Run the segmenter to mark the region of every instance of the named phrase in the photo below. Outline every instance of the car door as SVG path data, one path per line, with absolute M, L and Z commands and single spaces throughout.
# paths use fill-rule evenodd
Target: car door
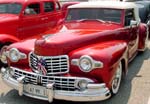
M 57 21 L 61 21 L 62 22 L 65 17 L 65 13 L 62 12 L 64 12 L 61 8 L 61 6 L 59 2 L 55 2 L 56 15 L 56 19 Z
M 60 7 L 56 9 L 56 5 L 54 1 L 47 1 L 43 2 L 43 4 L 44 12 L 43 21 L 45 21 L 45 28 L 47 29 L 54 28 L 57 24 L 58 20 L 59 21 L 61 13 Z
M 29 4 L 25 7 L 24 12 L 22 16 L 22 18 L 20 22 L 19 34 L 19 38 L 21 39 L 25 39 L 35 35 L 40 34 L 43 30 L 42 31 L 43 27 L 43 21 L 41 21 L 42 15 L 41 10 L 41 6 L 40 2 L 37 2 Z
M 125 12 L 125 23 L 126 29 L 128 36 L 127 34 L 128 38 L 128 44 L 129 54 L 129 58 L 130 60 L 135 53 L 136 53 L 138 46 L 138 39 L 139 39 L 138 35 L 139 31 L 138 26 L 137 24 L 131 25 L 131 21 L 135 21 L 134 22 L 136 21 L 134 11 L 134 9 L 127 9 Z

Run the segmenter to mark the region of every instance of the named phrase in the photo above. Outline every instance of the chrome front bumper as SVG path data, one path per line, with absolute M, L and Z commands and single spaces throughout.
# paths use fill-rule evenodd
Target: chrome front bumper
M 46 87 L 35 85 L 36 86 L 40 87 L 42 89 L 46 89 L 46 96 L 39 96 L 24 92 L 24 90 L 23 90 L 25 85 L 27 84 L 23 83 L 23 80 L 25 76 L 23 76 L 17 79 L 17 80 L 11 77 L 10 71 L 9 73 L 10 68 L 6 69 L 8 68 L 2 68 L 1 70 L 2 74 L 2 78 L 5 83 L 9 86 L 10 86 L 15 89 L 18 90 L 20 96 L 23 95 L 24 95 L 34 98 L 44 100 L 48 100 L 46 101 L 52 102 L 54 98 L 55 99 L 65 100 L 72 101 L 99 101 L 107 99 L 111 96 L 111 94 L 109 90 L 106 86 L 105 84 L 88 84 L 86 90 L 82 91 L 72 91 L 58 90 L 54 90 L 53 87 L 54 83 L 48 84 L 47 83 Z M 21 71 L 20 68 L 19 70 Z M 13 70 L 12 68 L 11 70 Z M 29 73 L 28 71 L 27 73 Z

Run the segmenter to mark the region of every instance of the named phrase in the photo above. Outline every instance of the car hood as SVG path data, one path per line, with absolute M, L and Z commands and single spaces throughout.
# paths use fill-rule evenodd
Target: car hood
M 76 22 L 66 22 L 64 26 L 65 26 L 67 30 L 72 30 L 72 29 L 76 30 L 76 29 L 80 30 L 83 29 L 87 29 L 100 31 L 103 30 L 101 31 L 108 30 L 112 30 L 118 28 L 120 28 L 120 25 L 116 23 L 110 22 L 101 22 L 97 20 L 98 21 L 90 21 Z
M 32 51 L 34 50 L 34 41 L 35 43 L 36 39 L 29 39 L 27 40 L 22 41 L 15 43 L 14 43 L 9 46 L 8 46 L 7 50 L 10 50 L 12 48 L 16 48 L 20 51 L 27 54 Z
M 38 55 L 47 56 L 63 55 L 66 54 L 71 51 L 78 48 L 88 45 L 96 43 L 102 41 L 112 40 L 116 38 L 114 34 L 118 31 L 116 30 L 122 27 L 121 26 L 114 24 L 105 24 L 101 23 L 95 24 L 97 23 L 91 23 L 87 22 L 85 23 L 66 23 L 59 32 L 56 33 L 52 35 L 48 35 L 43 38 L 36 40 L 35 44 L 35 48 L 34 53 Z

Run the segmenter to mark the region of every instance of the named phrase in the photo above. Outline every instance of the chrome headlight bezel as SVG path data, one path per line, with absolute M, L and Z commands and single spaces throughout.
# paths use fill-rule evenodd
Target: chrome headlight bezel
M 71 64 L 74 65 L 78 66 L 81 71 L 85 72 L 89 72 L 93 70 L 94 69 L 99 68 L 103 68 L 103 63 L 101 61 L 97 61 L 92 58 L 92 57 L 88 55 L 84 55 L 82 56 L 78 59 L 73 59 L 71 60 Z M 84 66 L 83 63 L 84 61 L 84 65 L 86 60 L 86 63 L 89 63 L 89 65 L 88 69 L 84 69 L 83 66 Z
M 27 57 L 27 55 L 26 54 L 21 52 L 16 48 L 11 48 L 7 53 L 7 55 L 10 60 L 10 61 L 15 62 L 17 62 L 21 59 L 26 59 Z
M 9 59 L 13 62 L 18 62 L 20 58 L 20 55 L 18 49 L 14 48 L 13 48 L 9 50 Z M 15 57 L 15 58 L 14 59 L 14 57 Z
M 93 68 L 93 61 L 91 57 L 89 56 L 82 56 L 79 60 L 79 66 L 80 70 L 82 70 L 84 72 L 90 72 Z

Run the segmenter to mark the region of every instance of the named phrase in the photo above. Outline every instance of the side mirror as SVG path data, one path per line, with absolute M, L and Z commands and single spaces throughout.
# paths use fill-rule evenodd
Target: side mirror
M 30 15 L 37 14 L 35 10 L 32 8 L 26 8 L 24 12 L 25 15 Z
M 30 14 L 30 9 L 26 8 L 24 12 L 25 15 L 30 15 L 31 13 Z
M 130 22 L 130 26 L 137 26 L 138 23 L 136 22 L 138 21 L 132 20 Z

